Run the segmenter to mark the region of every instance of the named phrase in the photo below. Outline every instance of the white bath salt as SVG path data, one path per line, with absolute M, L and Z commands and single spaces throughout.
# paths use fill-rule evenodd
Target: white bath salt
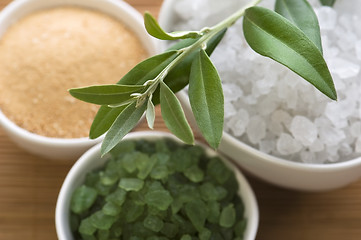
M 337 19 L 337 12 L 332 8 L 325 6 L 326 7 L 322 7 L 315 9 L 316 14 L 317 14 L 321 30 L 332 30 L 335 28 Z
M 304 163 L 317 163 L 316 160 L 317 160 L 316 157 L 315 153 L 308 151 L 310 150 L 305 150 L 300 153 L 301 159 Z
M 282 133 L 278 140 L 277 141 L 277 150 L 279 154 L 284 155 L 289 155 L 294 154 L 298 152 L 302 149 L 302 145 L 290 135 L 286 133 Z
M 248 125 L 246 131 L 248 138 L 251 143 L 256 144 L 260 142 L 266 135 L 266 124 L 262 117 L 256 115 L 252 117 L 251 117 Z
M 243 35 L 242 26 L 242 20 L 236 22 L 233 26 L 229 28 L 224 38 L 213 53 L 211 57 L 220 75 L 224 89 L 225 95 L 233 94 L 225 97 L 225 131 L 236 137 L 240 140 L 266 153 L 295 161 L 318 164 L 345 161 L 361 155 L 361 39 L 361 16 L 355 15 L 329 7 L 320 5 L 319 0 L 309 0 L 319 18 L 323 47 L 323 53 L 334 80 L 338 96 L 338 101 L 332 101 L 309 83 L 285 67 L 268 58 L 258 55 L 248 46 Z M 219 0 L 183 0 L 176 3 L 187 1 L 192 7 L 178 8 L 176 12 L 182 20 L 171 30 L 188 30 L 197 27 L 211 26 L 215 22 L 204 22 L 212 19 L 212 14 L 216 14 L 217 18 L 228 16 L 227 11 L 231 8 L 233 12 L 237 8 L 228 0 L 221 4 Z M 261 5 L 272 9 L 275 1 L 263 1 Z M 245 5 L 249 1 L 233 1 L 240 5 Z M 207 5 L 207 11 L 202 11 L 201 7 Z
M 361 122 L 359 121 L 355 122 L 350 126 L 350 132 L 352 136 L 356 138 L 357 137 L 361 136 Z
M 307 147 L 309 146 L 317 139 L 318 131 L 314 123 L 312 122 L 307 118 L 303 116 L 295 116 L 292 121 L 291 123 L 290 130 L 294 138 L 302 143 L 302 145 Z
M 361 153 L 361 136 L 357 138 L 355 145 L 355 152 L 357 153 Z
M 249 115 L 247 111 L 243 109 L 239 109 L 238 112 L 236 112 L 226 124 L 226 128 L 230 129 L 232 132 L 234 136 L 238 137 L 242 136 L 245 132 L 247 126 L 249 122 Z
M 320 152 L 324 150 L 324 146 L 323 142 L 319 139 L 317 139 L 309 146 L 309 150 L 312 152 Z

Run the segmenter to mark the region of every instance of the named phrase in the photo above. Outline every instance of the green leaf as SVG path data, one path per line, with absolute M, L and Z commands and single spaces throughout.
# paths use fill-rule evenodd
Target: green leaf
M 251 7 L 246 10 L 243 22 L 243 28 L 245 37 L 248 43 L 254 51 L 264 56 L 269 57 L 284 65 L 308 81 L 323 93 L 332 99 L 337 100 L 337 95 L 332 78 L 325 61 L 321 53 L 309 38 L 297 27 L 292 24 L 286 19 L 278 14 L 268 9 L 260 7 Z
M 101 149 L 102 156 L 108 152 L 118 144 L 125 135 L 135 127 L 142 116 L 145 110 L 146 105 L 144 104 L 136 109 L 136 102 L 126 107 L 118 116 L 110 128 L 104 139 L 102 144 Z
M 189 84 L 189 98 L 193 113 L 195 117 L 198 126 L 202 134 L 211 147 L 217 148 L 220 142 L 222 136 L 224 119 L 224 99 L 221 81 L 217 71 L 205 51 L 201 50 L 195 58 L 192 65 Z
M 337 0 L 320 0 L 321 4 L 327 6 L 331 6 L 332 7 L 336 1 Z
M 146 117 L 149 128 L 152 129 L 154 128 L 155 116 L 155 108 L 151 98 L 148 99 L 146 114 Z
M 104 85 L 92 86 L 80 88 L 74 88 L 69 90 L 69 93 L 74 97 L 78 99 L 86 102 L 100 105 L 104 105 L 117 104 L 128 100 L 132 98 L 130 94 L 142 91 L 145 87 L 142 85 L 123 85 L 113 84 L 111 85 Z
M 92 123 L 90 130 L 89 137 L 90 139 L 94 139 L 100 136 L 106 132 L 111 126 L 120 113 L 126 108 L 126 106 L 122 106 L 117 108 L 111 108 L 107 106 L 101 106 L 98 111 Z
M 194 144 L 194 138 L 192 130 L 186 119 L 185 115 L 181 106 L 177 98 L 170 88 L 162 81 L 160 84 L 160 95 L 161 113 L 166 125 L 171 132 L 176 136 L 183 141 L 188 144 Z
M 170 51 L 151 57 L 145 60 L 138 64 L 119 80 L 117 84 L 122 85 L 142 85 L 147 81 L 155 78 L 177 55 L 177 51 Z M 94 139 L 100 136 L 109 130 L 115 120 L 118 116 L 127 106 L 121 106 L 116 108 L 105 106 L 101 106 L 92 124 L 89 135 L 90 139 Z
M 200 33 L 195 31 L 180 31 L 169 33 L 165 32 L 159 25 L 156 19 L 148 12 L 147 11 L 144 15 L 144 24 L 147 31 L 150 35 L 156 38 L 163 40 L 175 40 L 179 39 L 196 38 L 200 36 Z
M 275 6 L 275 11 L 290 21 L 303 31 L 308 38 L 313 42 L 322 53 L 322 46 L 321 42 L 320 29 L 317 17 L 312 7 L 307 0 L 277 0 Z
M 192 62 L 198 52 L 193 52 L 169 72 L 164 81 L 167 85 L 173 92 L 177 92 L 184 88 L 189 82 L 189 78 Z M 220 32 L 208 41 L 206 49 L 207 54 L 210 56 L 216 47 L 223 38 L 227 30 L 228 29 L 224 29 L 224 30 Z M 180 41 L 172 46 L 172 47 L 168 49 L 169 51 L 181 49 L 190 45 L 194 43 L 197 39 L 187 39 Z M 159 87 L 153 95 L 153 103 L 159 103 Z
M 143 85 L 146 81 L 154 79 L 178 54 L 177 51 L 168 51 L 163 53 L 149 58 L 145 60 L 138 64 L 119 80 L 117 84 L 126 85 Z

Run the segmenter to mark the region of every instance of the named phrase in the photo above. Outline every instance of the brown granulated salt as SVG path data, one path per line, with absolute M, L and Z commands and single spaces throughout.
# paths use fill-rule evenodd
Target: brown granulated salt
M 147 53 L 137 37 L 119 21 L 105 14 L 91 10 L 73 7 L 61 7 L 37 12 L 22 19 L 9 28 L 0 41 L 0 108 L 7 117 L 21 127 L 37 134 L 50 137 L 67 138 L 86 137 L 98 107 L 94 105 L 82 102 L 71 97 L 67 90 L 71 88 L 99 84 L 108 84 L 115 83 L 137 63 L 147 57 Z

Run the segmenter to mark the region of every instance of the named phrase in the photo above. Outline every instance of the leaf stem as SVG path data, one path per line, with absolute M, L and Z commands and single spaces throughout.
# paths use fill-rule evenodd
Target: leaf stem
M 170 70 L 171 70 L 186 57 L 191 53 L 205 47 L 208 41 L 224 29 L 229 27 L 232 25 L 240 18 L 245 14 L 245 9 L 258 5 L 262 0 L 254 0 L 249 3 L 233 14 L 217 24 L 212 27 L 208 27 L 201 30 L 201 36 L 196 42 L 189 46 L 178 51 L 178 54 L 175 59 L 168 64 L 154 79 L 147 81 L 145 85 L 149 85 L 148 89 L 142 94 L 137 97 L 143 100 L 148 96 L 152 95 L 157 88 L 160 82 L 162 82 L 167 75 Z

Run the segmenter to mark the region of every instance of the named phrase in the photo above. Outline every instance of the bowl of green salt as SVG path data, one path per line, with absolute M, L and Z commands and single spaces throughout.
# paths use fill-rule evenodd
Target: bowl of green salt
M 171 134 L 151 131 L 130 133 L 125 138 L 111 153 L 101 158 L 99 144 L 89 150 L 77 161 L 68 174 L 63 184 L 58 197 L 56 209 L 56 229 L 59 240 L 86 239 L 184 239 L 241 239 L 250 240 L 255 239 L 259 220 L 257 203 L 253 192 L 247 181 L 238 169 L 230 162 L 206 146 L 198 144 L 194 146 L 184 145 Z

